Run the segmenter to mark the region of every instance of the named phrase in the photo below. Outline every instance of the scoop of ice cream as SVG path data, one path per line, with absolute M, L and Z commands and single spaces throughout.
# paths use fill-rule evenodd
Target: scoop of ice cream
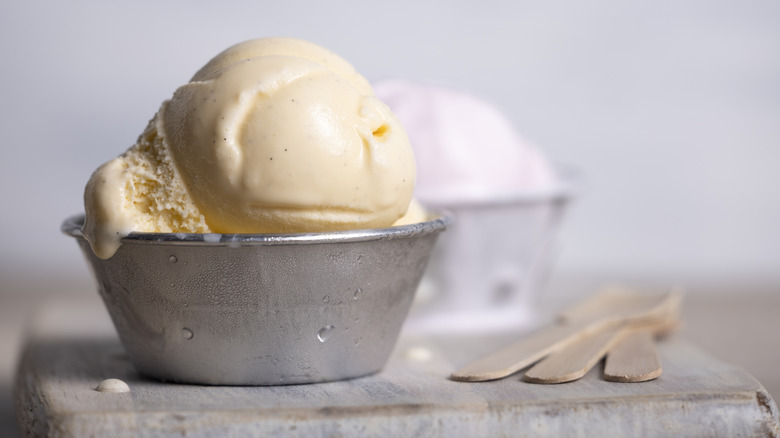
M 390 110 L 375 97 L 363 94 L 340 76 L 320 65 L 301 58 L 285 56 L 260 56 L 232 64 L 220 70 L 212 80 L 191 83 L 180 88 L 162 111 L 170 150 L 185 183 L 211 228 L 218 232 L 274 232 L 319 231 L 389 225 L 404 214 L 410 198 L 414 180 L 414 165 L 406 136 Z
M 406 214 L 415 184 L 415 161 L 406 133 L 388 107 L 373 95 L 367 81 L 340 57 L 310 43 L 288 39 L 263 39 L 238 44 L 217 55 L 163 105 L 135 145 L 124 154 L 96 170 L 85 190 L 86 219 L 84 233 L 99 257 L 107 258 L 117 250 L 121 237 L 133 231 L 162 232 L 274 233 L 326 231 L 390 226 Z
M 204 81 L 214 77 L 225 67 L 235 63 L 263 56 L 282 56 L 302 58 L 313 62 L 330 70 L 344 80 L 346 80 L 362 94 L 367 95 L 373 95 L 373 90 L 368 81 L 354 69 L 352 65 L 336 54 L 322 47 L 307 41 L 289 38 L 263 38 L 246 41 L 236 44 L 223 51 L 213 58 L 193 76 L 190 82 Z
M 498 109 L 481 99 L 467 93 L 441 87 L 420 84 L 404 80 L 395 79 L 382 81 L 374 84 L 375 95 L 388 104 L 404 126 L 414 149 L 419 176 L 415 192 L 420 201 L 433 204 L 446 204 L 494 200 L 550 190 L 556 183 L 556 175 L 547 159 L 535 146 L 520 135 L 509 120 Z
M 86 215 L 83 233 L 99 258 L 109 258 L 119 247 L 121 238 L 133 231 L 162 232 L 210 232 L 205 219 L 189 195 L 168 152 L 160 117 L 154 117 L 135 144 L 121 156 L 106 163 L 95 171 L 86 186 L 84 198 Z

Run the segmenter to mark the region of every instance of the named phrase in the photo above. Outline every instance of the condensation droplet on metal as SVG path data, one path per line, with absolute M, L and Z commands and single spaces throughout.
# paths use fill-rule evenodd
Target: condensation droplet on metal
M 205 233 L 202 235 L 204 242 L 212 243 L 216 243 L 220 242 L 222 235 L 218 233 Z
M 174 255 L 170 255 L 169 258 L 170 263 L 176 263 L 178 262 L 178 258 Z
M 318 340 L 323 343 L 327 341 L 332 333 L 332 332 L 335 327 L 333 325 L 329 325 L 320 329 L 317 335 Z
M 130 391 L 129 385 L 123 381 L 118 379 L 110 378 L 100 382 L 95 389 L 96 391 L 106 393 L 125 393 Z
M 328 303 L 330 301 L 330 297 L 327 295 L 325 295 L 322 299 L 322 300 L 324 303 Z
M 357 301 L 362 295 L 362 288 L 358 288 L 354 293 L 353 296 L 353 300 Z
M 188 340 L 193 338 L 194 334 L 193 331 L 187 328 L 183 328 L 182 331 L 182 336 L 186 339 Z

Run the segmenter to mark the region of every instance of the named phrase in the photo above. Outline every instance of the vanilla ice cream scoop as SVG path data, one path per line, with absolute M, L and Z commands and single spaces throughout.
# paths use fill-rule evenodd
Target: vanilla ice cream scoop
M 232 64 L 254 58 L 268 56 L 285 56 L 306 59 L 326 68 L 346 80 L 362 94 L 367 95 L 374 94 L 371 86 L 367 80 L 355 70 L 353 66 L 342 58 L 327 49 L 307 41 L 289 38 L 262 38 L 247 41 L 233 45 L 213 58 L 192 77 L 191 82 L 202 81 L 212 78 L 223 68 Z
M 273 233 L 314 232 L 390 226 L 404 216 L 411 201 L 415 178 L 415 160 L 405 132 L 389 108 L 372 94 L 370 85 L 347 62 L 323 48 L 298 40 L 274 38 L 250 41 L 233 46 L 215 57 L 164 103 L 136 144 L 121 156 L 96 170 L 85 189 L 86 222 L 83 231 L 99 258 L 108 258 L 118 249 L 121 237 L 133 231 L 159 232 Z

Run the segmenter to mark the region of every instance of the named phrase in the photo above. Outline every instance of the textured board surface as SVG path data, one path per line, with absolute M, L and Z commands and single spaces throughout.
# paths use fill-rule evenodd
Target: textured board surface
M 236 436 L 518 436 L 777 436 L 779 427 L 777 406 L 758 381 L 739 368 L 717 361 L 680 338 L 672 337 L 658 344 L 664 374 L 656 380 L 640 383 L 619 383 L 603 381 L 601 364 L 577 382 L 555 385 L 540 385 L 522 382 L 519 375 L 493 382 L 471 383 L 450 381 L 447 376 L 460 366 L 513 340 L 510 335 L 461 339 L 404 334 L 389 364 L 379 374 L 354 380 L 321 384 L 271 387 L 216 387 L 163 383 L 146 379 L 134 372 L 102 308 L 48 308 L 33 321 L 17 377 L 15 396 L 19 426 L 24 436 L 80 436 L 209 437 Z M 120 378 L 129 384 L 131 392 L 120 394 L 100 393 L 93 389 L 106 378 Z

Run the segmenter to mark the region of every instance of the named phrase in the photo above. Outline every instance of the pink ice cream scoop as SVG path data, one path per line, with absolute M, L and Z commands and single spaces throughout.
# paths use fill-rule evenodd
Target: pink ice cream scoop
M 471 203 L 547 192 L 555 186 L 557 179 L 551 165 L 535 146 L 519 134 L 509 120 L 496 108 L 478 97 L 457 90 L 394 79 L 374 83 L 375 95 L 389 105 L 405 127 L 414 150 L 418 168 L 416 196 L 425 203 L 438 204 Z

